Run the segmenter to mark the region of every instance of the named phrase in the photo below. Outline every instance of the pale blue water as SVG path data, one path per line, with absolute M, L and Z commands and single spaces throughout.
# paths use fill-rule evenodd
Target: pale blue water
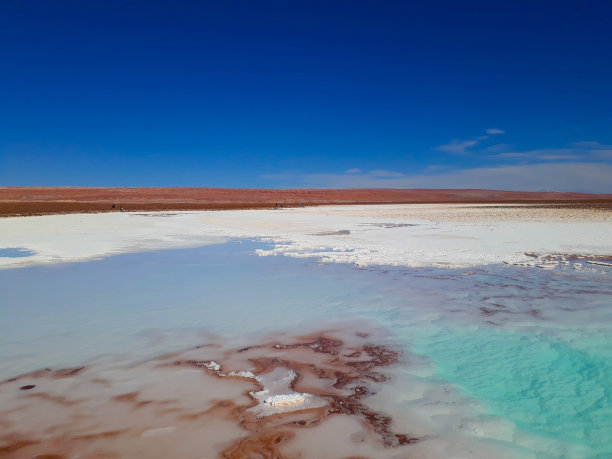
M 25 248 L 13 247 L 11 248 L 0 248 L 0 257 L 15 258 L 28 257 L 36 254 L 36 252 L 30 250 Z
M 612 458 L 612 273 L 603 270 L 588 272 L 495 266 L 466 270 L 418 269 L 377 267 L 362 269 L 345 265 L 320 265 L 311 260 L 253 256 L 256 243 L 245 241 L 192 249 L 123 255 L 97 261 L 0 271 L 0 378 L 41 367 L 72 364 L 119 353 L 141 355 L 181 348 L 198 342 L 202 331 L 212 332 L 239 343 L 264 332 L 338 325 L 357 318 L 385 328 L 405 347 L 407 380 L 432 388 L 417 397 L 405 397 L 412 387 L 395 385 L 397 407 L 407 412 L 443 402 L 436 396 L 440 387 L 451 394 L 464 417 L 449 422 L 473 426 L 475 441 L 493 443 L 515 457 Z M 443 439 L 449 421 L 441 415 L 427 420 Z

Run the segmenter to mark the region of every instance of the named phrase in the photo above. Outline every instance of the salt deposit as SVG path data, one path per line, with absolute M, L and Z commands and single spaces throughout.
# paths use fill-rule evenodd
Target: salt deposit
M 274 407 L 292 406 L 304 404 L 306 398 L 309 394 L 279 394 L 265 399 L 264 403 L 268 404 Z
M 294 257 L 313 257 L 325 262 L 352 263 L 361 266 L 374 265 L 462 267 L 506 262 L 547 268 L 552 263 L 535 260 L 528 253 L 541 257 L 550 254 L 577 254 L 587 256 L 612 256 L 612 213 L 607 210 L 535 207 L 516 205 L 493 206 L 475 205 L 377 205 L 373 206 L 326 206 L 313 208 L 192 212 L 107 213 L 6 218 L 0 220 L 0 248 L 18 248 L 30 256 L 0 257 L 0 267 L 8 268 L 28 265 L 87 260 L 110 256 L 120 253 L 197 246 L 225 241 L 235 238 L 256 238 L 271 242 L 272 249 L 257 251 L 260 256 L 279 255 Z

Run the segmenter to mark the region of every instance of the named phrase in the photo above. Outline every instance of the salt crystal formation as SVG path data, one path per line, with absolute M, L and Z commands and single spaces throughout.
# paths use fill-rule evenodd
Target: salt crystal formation
M 274 407 L 283 407 L 290 406 L 303 405 L 305 401 L 305 398 L 309 396 L 309 394 L 282 394 L 266 398 L 263 402 Z

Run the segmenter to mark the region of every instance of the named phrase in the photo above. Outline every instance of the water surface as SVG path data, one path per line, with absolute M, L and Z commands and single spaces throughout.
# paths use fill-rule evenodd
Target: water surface
M 11 248 L 0 248 L 0 257 L 13 258 L 29 257 L 37 253 L 33 251 L 25 248 L 16 247 Z
M 249 343 L 266 333 L 308 330 L 350 324 L 359 320 L 382 328 L 403 351 L 403 364 L 397 376 L 369 402 L 394 417 L 398 424 L 430 443 L 434 458 L 453 453 L 467 457 L 487 457 L 477 445 L 495 448 L 508 457 L 612 457 L 612 351 L 608 343 L 612 332 L 612 284 L 606 268 L 585 272 L 501 266 L 459 270 L 370 267 L 318 264 L 314 260 L 254 256 L 253 251 L 262 245 L 249 241 L 237 241 L 227 244 L 188 249 L 122 255 L 90 262 L 0 270 L 0 289 L 4 294 L 0 310 L 0 375 L 3 379 L 42 367 L 60 367 L 108 360 L 120 356 L 142 359 L 196 345 L 212 333 L 233 346 Z

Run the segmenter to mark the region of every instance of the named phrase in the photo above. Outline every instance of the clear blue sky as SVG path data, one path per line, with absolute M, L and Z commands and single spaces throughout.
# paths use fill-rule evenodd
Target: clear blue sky
M 489 1 L 485 2 L 337 1 L 52 1 L 4 0 L 0 5 L 0 185 L 93 186 L 335 187 L 478 188 L 612 192 L 612 4 L 608 1 Z

